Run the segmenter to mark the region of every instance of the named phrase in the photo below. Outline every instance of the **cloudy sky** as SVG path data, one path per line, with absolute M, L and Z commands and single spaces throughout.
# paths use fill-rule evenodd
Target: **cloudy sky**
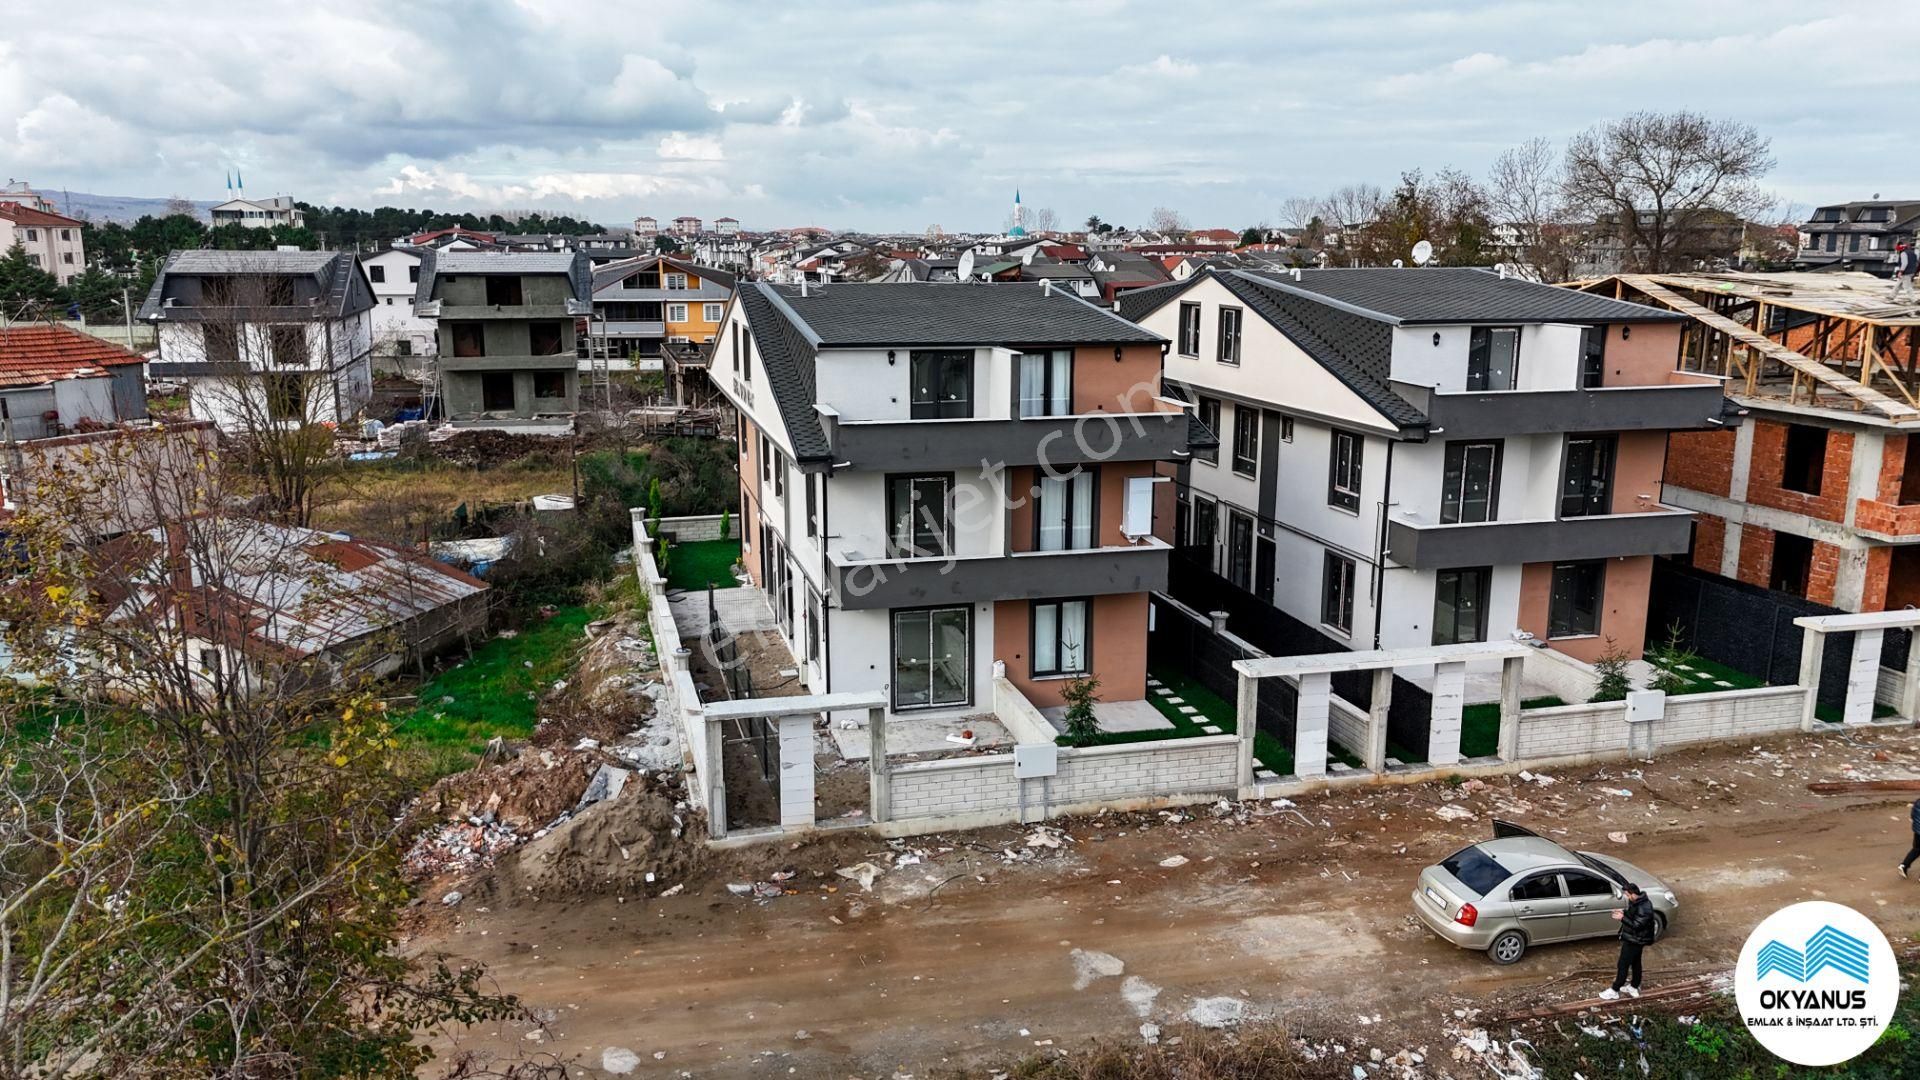
M 1920 65 L 1900 58 L 1897 45 L 1920 41 L 1920 5 L 1908 0 L 1448 0 L 1443 5 L 1354 0 L 1235 2 L 1140 0 L 633 2 L 598 0 L 334 0 L 312 2 L 88 0 L 75 18 L 40 0 L 0 0 L 0 171 L 46 189 L 123 195 L 223 197 L 225 170 L 242 169 L 249 191 L 344 205 L 554 209 L 602 221 L 732 214 L 751 228 L 806 224 L 912 230 L 1000 227 L 1014 189 L 1071 224 L 1093 215 L 1138 224 L 1155 205 L 1176 208 L 1197 226 L 1282 222 L 1281 201 L 1359 180 L 1389 185 L 1403 168 L 1456 166 L 1480 174 L 1501 149 L 1534 136 L 1564 137 L 1632 110 L 1686 108 L 1751 123 L 1771 138 L 1778 165 L 1768 181 L 1782 199 L 1801 204 L 1882 194 L 1920 197 L 1919 163 L 1903 149 L 1920 92 Z

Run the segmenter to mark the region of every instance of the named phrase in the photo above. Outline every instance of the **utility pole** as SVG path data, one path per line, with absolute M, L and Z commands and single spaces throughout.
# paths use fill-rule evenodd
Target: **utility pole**
M 135 351 L 132 327 L 132 312 L 130 304 L 130 287 L 123 284 L 122 299 L 126 346 L 129 351 Z

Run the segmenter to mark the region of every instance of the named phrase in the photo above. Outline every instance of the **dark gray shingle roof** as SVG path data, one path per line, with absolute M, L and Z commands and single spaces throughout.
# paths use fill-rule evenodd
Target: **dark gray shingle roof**
M 1665 309 L 1622 301 L 1471 268 L 1395 268 L 1310 269 L 1302 271 L 1299 280 L 1276 273 L 1267 278 L 1283 290 L 1304 290 L 1403 324 L 1446 323 L 1590 323 L 1679 321 L 1685 317 Z
M 477 274 L 567 274 L 574 299 L 584 305 L 591 303 L 593 288 L 591 263 L 584 252 L 503 252 L 449 251 L 421 248 L 422 261 L 415 292 L 415 306 L 431 301 L 436 277 L 440 275 Z
M 815 348 L 804 332 L 783 313 L 762 284 L 747 284 L 735 291 L 736 300 L 746 317 L 770 392 L 782 417 L 797 458 L 804 460 L 828 459 L 831 449 L 816 412 Z M 845 288 L 865 288 L 870 286 L 849 286 Z
M 1222 284 L 1381 414 L 1402 428 L 1425 426 L 1426 415 L 1390 388 L 1392 324 L 1339 308 L 1282 289 L 1266 279 L 1244 271 L 1230 271 L 1217 275 Z
M 994 284 L 931 283 L 843 284 L 808 288 L 804 297 L 799 286 L 770 286 L 825 347 L 945 345 L 978 347 L 1142 343 L 1163 341 L 1161 337 L 1058 289 L 1047 292 L 1039 284 L 1014 282 Z
M 341 318 L 371 309 L 376 303 L 371 287 L 354 254 L 342 252 L 314 251 L 236 251 L 210 249 L 173 251 L 157 274 L 137 317 L 144 320 L 197 321 L 220 317 L 220 308 L 188 306 L 166 307 L 170 277 L 198 277 L 251 276 L 312 279 L 319 303 L 302 303 L 289 308 L 252 306 L 249 313 L 259 321 Z

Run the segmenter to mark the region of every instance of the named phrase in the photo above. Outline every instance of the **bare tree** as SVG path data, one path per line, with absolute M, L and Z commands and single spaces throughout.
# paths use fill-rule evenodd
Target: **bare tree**
M 1059 231 L 1059 216 L 1056 211 L 1049 207 L 1041 207 L 1033 210 L 1027 215 L 1027 227 L 1029 232 L 1050 234 Z
M 1730 222 L 1735 245 L 1738 241 L 1738 225 L 1769 201 L 1757 183 L 1773 166 L 1768 143 L 1751 125 L 1680 111 L 1669 113 L 1640 112 L 1584 132 L 1569 143 L 1564 161 L 1566 204 L 1618 239 L 1627 268 L 1656 273 L 1688 267 L 1718 245 L 1716 238 Z
M 165 216 L 177 216 L 198 217 L 198 209 L 194 202 L 180 195 L 173 195 L 165 202 Z
M 1177 211 L 1166 207 L 1155 207 L 1150 214 L 1147 225 L 1147 229 L 1174 237 L 1183 236 L 1188 230 L 1188 224 L 1183 215 Z
M 1326 239 L 1327 227 L 1323 218 L 1324 200 L 1302 196 L 1294 196 L 1283 200 L 1280 205 L 1280 214 L 1284 229 L 1291 234 L 1296 245 L 1308 247 L 1319 247 Z

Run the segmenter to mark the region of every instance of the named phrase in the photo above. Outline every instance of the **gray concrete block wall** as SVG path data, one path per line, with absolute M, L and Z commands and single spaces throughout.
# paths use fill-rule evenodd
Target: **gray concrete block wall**
M 738 517 L 730 518 L 731 537 L 721 537 L 720 524 L 723 514 L 661 518 L 660 531 L 669 535 L 677 542 L 693 542 L 735 538 L 740 537 Z
M 1892 707 L 1897 709 L 1900 705 L 1907 681 L 1904 671 L 1891 669 L 1883 666 L 1878 671 L 1875 699 L 1876 704 Z
M 1364 762 L 1367 743 L 1368 713 L 1335 694 L 1330 703 L 1328 734 L 1330 741 Z
M 890 813 L 893 820 L 946 817 L 985 813 L 1006 813 L 1010 821 L 1017 810 L 1019 793 L 1013 773 L 1012 754 L 996 754 L 968 758 L 894 765 L 889 772 Z
M 1773 687 L 1671 697 L 1666 700 L 1664 719 L 1648 722 L 1654 750 L 1714 740 L 1771 736 L 1799 730 L 1804 693 L 1799 687 Z M 1624 752 L 1630 750 L 1624 703 L 1615 702 L 1525 710 L 1516 752 L 1522 760 Z M 1634 748 L 1646 750 L 1647 732 L 1635 732 L 1640 741 Z
M 1516 752 L 1521 761 L 1574 755 L 1624 752 L 1628 747 L 1624 703 L 1612 703 L 1563 706 L 1523 711 Z
M 1238 790 L 1238 739 L 1229 735 L 1060 751 L 1058 774 L 1050 778 L 1026 780 L 1026 807 L 1030 817 L 1060 807 L 1212 792 L 1230 796 Z M 1022 796 L 1009 753 L 897 765 L 890 770 L 889 783 L 892 822 L 996 814 L 1009 822 L 1018 819 Z

